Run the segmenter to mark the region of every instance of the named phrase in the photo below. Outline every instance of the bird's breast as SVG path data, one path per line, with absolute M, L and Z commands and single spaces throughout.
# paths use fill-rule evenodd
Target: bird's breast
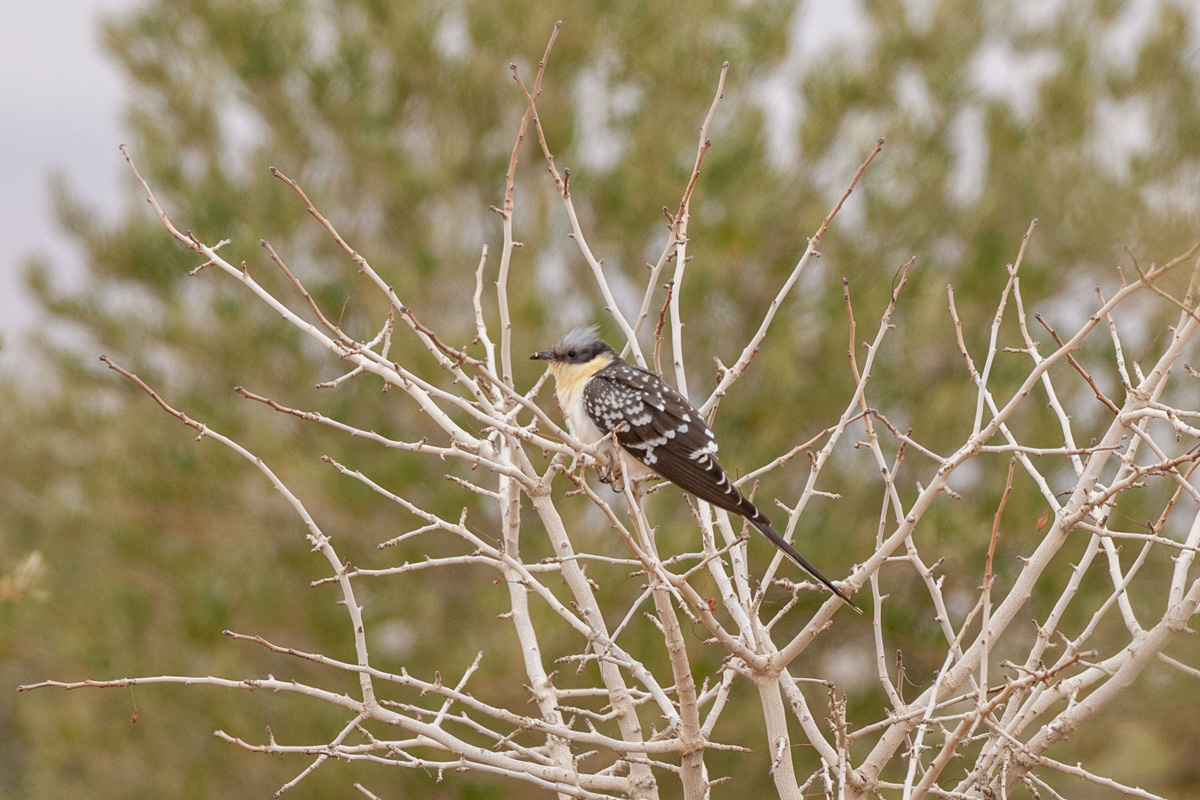
M 573 436 L 588 444 L 594 444 L 606 435 L 595 424 L 587 413 L 583 397 L 583 380 L 571 385 L 559 385 L 556 391 L 556 396 L 563 410 L 569 430 Z
M 568 428 L 572 435 L 586 443 L 592 444 L 603 438 L 606 433 L 599 429 L 588 415 L 583 395 L 588 380 L 606 364 L 602 363 L 590 363 L 584 365 L 552 364 L 556 387 L 555 395 L 567 421 Z

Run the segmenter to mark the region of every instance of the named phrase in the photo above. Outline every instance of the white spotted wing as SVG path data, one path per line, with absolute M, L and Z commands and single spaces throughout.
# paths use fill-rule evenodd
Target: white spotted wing
M 616 440 L 637 460 L 686 491 L 721 508 L 745 514 L 742 495 L 732 485 L 716 458 L 717 446 L 714 435 L 696 408 L 684 397 L 655 374 L 619 359 L 593 375 L 584 389 L 583 398 L 587 415 L 605 435 L 617 429 Z

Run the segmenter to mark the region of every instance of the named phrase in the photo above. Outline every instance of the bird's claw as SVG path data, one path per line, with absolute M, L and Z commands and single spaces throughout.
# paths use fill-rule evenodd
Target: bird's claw
M 601 483 L 610 486 L 614 492 L 622 493 L 624 490 L 614 470 L 610 468 L 598 470 L 598 478 Z

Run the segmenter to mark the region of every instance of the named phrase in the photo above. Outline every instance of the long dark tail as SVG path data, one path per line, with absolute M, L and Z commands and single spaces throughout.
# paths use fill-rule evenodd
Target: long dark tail
M 771 541 L 774 545 L 805 571 L 835 594 L 858 613 L 863 614 L 862 610 L 844 593 L 802 556 L 778 533 L 771 526 L 768 519 L 751 504 L 744 500 L 744 505 L 749 506 L 752 513 L 746 513 L 740 508 L 738 509 L 752 525 Z

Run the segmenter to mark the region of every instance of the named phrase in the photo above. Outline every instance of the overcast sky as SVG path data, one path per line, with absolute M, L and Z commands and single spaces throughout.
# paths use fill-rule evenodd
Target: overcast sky
M 55 229 L 48 194 L 48 176 L 56 169 L 68 175 L 71 186 L 91 204 L 115 204 L 124 163 L 120 154 L 123 91 L 118 71 L 101 53 L 96 22 L 99 15 L 135 6 L 134 0 L 17 0 L 4 3 L 4 20 L 0 27 L 0 336 L 3 340 L 0 361 L 6 368 L 14 365 L 14 334 L 34 321 L 32 303 L 22 287 L 21 262 L 29 253 L 45 253 L 64 275 L 79 274 L 82 264 L 80 253 Z

